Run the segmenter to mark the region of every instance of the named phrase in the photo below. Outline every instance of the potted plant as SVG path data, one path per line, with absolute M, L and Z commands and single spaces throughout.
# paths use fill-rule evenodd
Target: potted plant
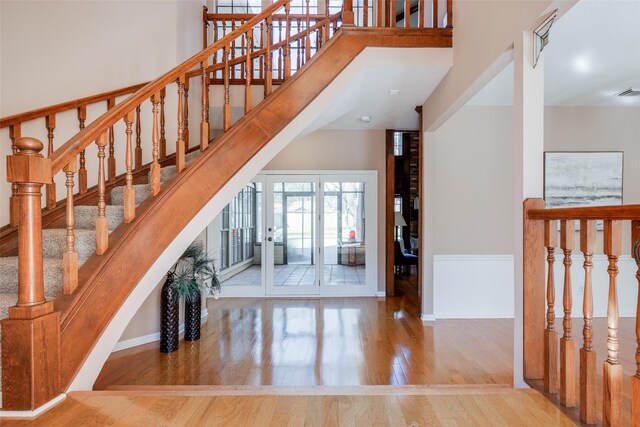
M 185 340 L 192 341 L 200 338 L 201 316 L 201 295 L 204 290 L 213 295 L 221 290 L 221 286 L 215 268 L 214 261 L 204 249 L 201 243 L 193 243 L 186 250 L 167 274 L 167 279 L 162 291 L 161 330 L 161 343 L 160 348 L 161 352 L 172 352 L 178 348 L 179 298 L 185 298 Z

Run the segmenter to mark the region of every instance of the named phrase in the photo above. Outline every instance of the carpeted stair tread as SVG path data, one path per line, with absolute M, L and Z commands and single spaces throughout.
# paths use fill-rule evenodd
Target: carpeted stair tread
M 98 213 L 98 206 L 82 205 L 80 206 L 75 206 L 74 210 L 75 214 L 75 228 L 76 230 L 80 229 L 95 230 L 95 224 Z M 108 227 L 110 232 L 112 231 L 124 221 L 124 208 L 120 205 L 106 205 L 105 214 L 108 220 Z
M 48 299 L 55 297 L 63 290 L 63 266 L 62 259 L 44 258 L 43 263 L 44 282 L 45 294 Z M 6 294 L 17 293 L 18 289 L 18 257 L 14 256 L 12 257 L 0 257 L 0 294 Z M 0 299 L 0 310 L 4 307 Z M 15 301 L 11 304 L 15 305 Z
M 138 205 L 148 198 L 151 193 L 151 188 L 149 184 L 138 184 L 133 186 L 135 193 L 135 204 Z M 124 186 L 120 186 L 112 189 L 111 192 L 111 205 L 124 205 Z
M 42 235 L 43 257 L 50 258 L 62 259 L 63 255 L 66 251 L 66 229 L 44 229 Z M 74 230 L 75 238 L 75 249 L 78 255 L 78 266 L 80 266 L 96 251 L 96 237 L 95 230 L 79 229 Z

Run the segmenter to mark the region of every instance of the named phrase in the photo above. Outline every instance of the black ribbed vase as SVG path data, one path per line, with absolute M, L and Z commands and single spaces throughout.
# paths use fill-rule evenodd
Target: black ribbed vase
M 160 352 L 167 353 L 175 351 L 179 348 L 179 300 L 177 290 L 173 285 L 174 279 L 172 274 L 168 274 L 162 289 L 161 293 L 160 348 Z
M 185 324 L 184 341 L 194 341 L 200 339 L 201 335 L 200 333 L 201 325 L 201 294 L 197 292 L 197 296 L 190 302 L 185 300 Z

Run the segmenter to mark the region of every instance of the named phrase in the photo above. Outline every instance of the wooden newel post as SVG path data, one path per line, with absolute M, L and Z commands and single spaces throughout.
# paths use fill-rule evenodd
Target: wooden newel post
M 59 393 L 59 351 L 60 331 L 59 312 L 53 312 L 53 303 L 45 301 L 43 272 L 41 211 L 42 186 L 52 182 L 51 162 L 39 153 L 44 147 L 42 142 L 33 138 L 20 138 L 15 141 L 17 153 L 7 157 L 7 181 L 17 184 L 19 249 L 18 254 L 18 300 L 16 306 L 9 308 L 9 318 L 2 321 L 2 401 L 4 410 L 28 410 L 37 408 L 53 398 Z
M 351 0 L 344 0 L 343 6 L 342 21 L 342 26 L 355 26 L 354 22 L 353 1 Z

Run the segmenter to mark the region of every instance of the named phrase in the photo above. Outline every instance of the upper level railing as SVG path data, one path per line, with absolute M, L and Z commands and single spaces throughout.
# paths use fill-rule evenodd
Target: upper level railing
M 537 365 L 541 367 L 545 391 L 554 394 L 560 392 L 560 403 L 567 407 L 580 407 L 580 420 L 588 424 L 598 423 L 597 368 L 594 348 L 593 319 L 594 296 L 593 287 L 593 262 L 598 234 L 597 222 L 602 221 L 603 252 L 608 261 L 609 284 L 607 302 L 607 317 L 608 335 L 606 339 L 607 357 L 604 363 L 601 415 L 603 425 L 617 426 L 623 424 L 623 370 L 620 360 L 619 351 L 635 351 L 636 373 L 631 379 L 631 419 L 636 426 L 640 421 L 640 316 L 640 291 L 637 299 L 635 328 L 637 343 L 635 350 L 621 348 L 618 336 L 619 321 L 618 294 L 619 257 L 623 255 L 623 221 L 631 221 L 630 254 L 637 263 L 636 278 L 640 286 L 640 205 L 544 209 L 544 200 L 530 199 L 525 202 L 524 252 L 525 305 L 525 376 L 536 380 Z M 576 388 L 575 345 L 573 336 L 572 301 L 573 285 L 571 271 L 576 232 L 575 223 L 579 223 L 579 248 L 584 257 L 583 330 L 583 344 L 579 353 L 579 384 Z M 559 341 L 555 325 L 555 288 L 554 267 L 556 247 L 562 249 L 564 269 L 562 300 L 563 311 L 562 336 Z M 545 284 L 545 251 L 548 265 Z M 543 306 L 546 298 L 546 323 Z

